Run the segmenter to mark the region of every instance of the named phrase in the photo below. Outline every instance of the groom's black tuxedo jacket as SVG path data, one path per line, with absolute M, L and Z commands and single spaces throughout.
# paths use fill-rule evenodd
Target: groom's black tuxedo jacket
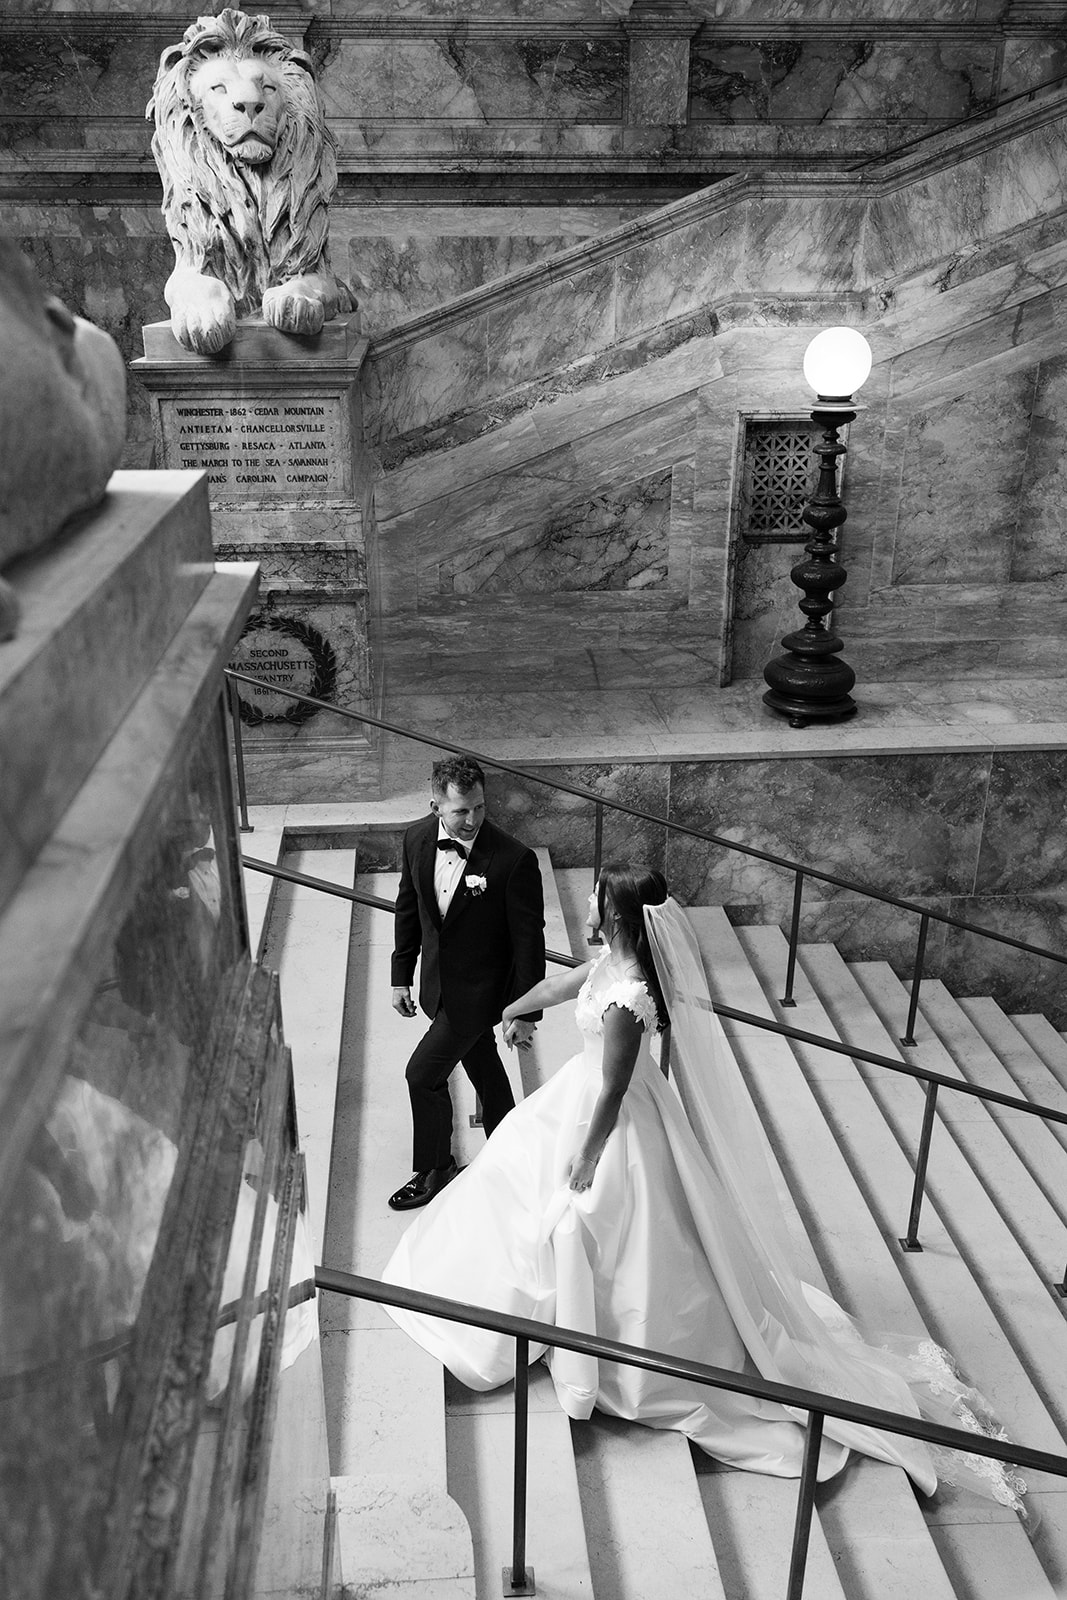
M 401 878 L 396 904 L 392 985 L 410 987 L 421 950 L 419 1003 L 431 1019 L 442 1005 L 455 1032 L 491 1030 L 499 1020 L 504 1006 L 545 977 L 543 888 L 535 852 L 488 821 L 483 821 L 443 922 L 438 909 L 434 881 L 439 823 L 434 814 L 408 828 L 404 838 Z M 469 878 L 484 876 L 486 887 L 479 895 L 468 886 Z

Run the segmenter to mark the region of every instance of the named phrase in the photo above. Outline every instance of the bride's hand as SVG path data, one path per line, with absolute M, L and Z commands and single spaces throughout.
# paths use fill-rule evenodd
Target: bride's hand
M 570 1160 L 568 1171 L 569 1187 L 574 1191 L 580 1192 L 588 1189 L 593 1181 L 597 1163 L 581 1154 L 578 1154 Z

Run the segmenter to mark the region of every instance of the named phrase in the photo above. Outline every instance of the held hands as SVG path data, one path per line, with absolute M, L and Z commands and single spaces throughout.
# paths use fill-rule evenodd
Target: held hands
M 392 988 L 392 1006 L 401 1016 L 409 1018 L 414 1017 L 417 1013 L 417 1009 L 412 998 L 410 988 L 406 986 L 398 986 Z
M 568 1172 L 569 1186 L 571 1190 L 580 1192 L 589 1189 L 596 1171 L 597 1162 L 585 1156 L 579 1152 L 569 1163 Z
M 505 1014 L 503 1021 L 503 1036 L 505 1044 L 509 1049 L 513 1048 L 526 1049 L 530 1047 L 535 1030 L 535 1023 L 517 1017 L 509 1020 Z

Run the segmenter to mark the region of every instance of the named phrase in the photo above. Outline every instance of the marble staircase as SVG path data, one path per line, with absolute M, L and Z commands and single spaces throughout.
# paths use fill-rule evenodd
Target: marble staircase
M 1020 1113 L 989 1113 L 975 1100 L 942 1091 L 921 1224 L 922 1254 L 901 1252 L 923 1096 L 915 1082 L 737 1024 L 727 1029 L 773 1146 L 780 1189 L 801 1269 L 876 1327 L 929 1333 L 952 1350 L 1019 1440 L 1062 1453 L 1067 1404 L 1065 1303 L 1051 1292 L 1067 1256 L 1066 1151 L 1060 1132 Z M 511 1394 L 474 1395 L 447 1377 L 374 1307 L 326 1295 L 322 1307 L 332 1468 L 339 1501 L 342 1569 L 347 1600 L 496 1597 L 510 1553 Z M 641 1600 L 691 1593 L 720 1600 L 782 1600 L 797 1485 L 725 1469 L 693 1453 L 684 1439 L 600 1418 L 573 1426 L 560 1413 L 543 1367 L 532 1370 L 528 1554 L 541 1596 Z M 413 1032 L 388 1006 L 389 915 L 280 886 L 262 910 L 265 959 L 278 966 L 313 1203 L 321 1193 L 322 1260 L 370 1276 L 380 1270 L 404 1224 L 383 1201 L 408 1168 L 408 1127 L 401 1075 Z M 922 1503 L 896 1468 L 855 1459 L 841 1479 L 820 1491 L 805 1594 L 812 1600 L 878 1600 L 922 1594 L 926 1600 L 1042 1600 L 1067 1595 L 1067 1490 L 1058 1479 L 1029 1483 L 1030 1532 L 1007 1510 L 946 1487 Z M 938 982 L 925 985 L 914 1051 L 898 1047 L 907 1002 L 899 981 L 884 963 L 845 964 L 831 944 L 803 947 L 793 1010 L 778 1006 L 785 946 L 778 928 L 732 927 L 719 907 L 691 911 L 721 1002 L 1053 1104 L 1067 1105 L 1067 1043 L 1039 1016 L 1010 1017 L 982 997 L 954 1001 Z M 549 945 L 583 955 L 588 871 L 553 869 L 544 853 Z M 348 834 L 345 850 L 300 848 L 298 869 L 392 897 L 396 874 L 364 870 Z M 573 1048 L 572 1025 L 563 1008 L 546 1016 L 530 1056 L 512 1064 L 526 1093 Z M 470 1099 L 457 1080 L 459 1159 L 470 1158 L 483 1136 L 469 1125 Z M 322 1074 L 330 1040 L 340 1041 L 333 1108 Z M 267 853 L 270 820 L 257 814 L 247 853 Z
M 763 174 L 731 178 L 398 325 L 375 340 L 368 363 L 368 423 L 384 469 L 375 489 L 382 600 L 380 659 L 390 713 L 411 724 L 400 702 L 432 697 L 447 683 L 463 694 L 522 694 L 532 683 L 556 691 L 716 686 L 735 677 L 756 678 L 796 600 L 783 575 L 767 620 L 741 648 L 732 587 L 740 438 L 747 417 L 806 416 L 812 400 L 800 376 L 803 349 L 819 326 L 857 323 L 870 337 L 876 363 L 850 443 L 846 558 L 851 574 L 839 605 L 850 661 L 863 678 L 906 678 L 936 643 L 940 669 L 996 677 L 1058 667 L 1042 641 L 1056 636 L 1057 563 L 1042 546 L 1044 456 L 1017 459 L 1007 431 L 984 420 L 992 406 L 1026 433 L 1018 394 L 1037 370 L 1055 409 L 1065 338 L 1062 170 L 1067 96 L 1059 90 L 855 173 Z M 990 437 L 1034 487 L 1011 556 L 986 523 L 985 497 L 975 489 L 975 462 L 996 471 Z M 961 560 L 962 506 L 969 508 L 968 560 Z

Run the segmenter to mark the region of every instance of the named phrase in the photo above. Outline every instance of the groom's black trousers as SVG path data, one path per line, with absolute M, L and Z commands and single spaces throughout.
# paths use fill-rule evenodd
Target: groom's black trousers
M 418 1172 L 447 1167 L 452 1158 L 451 1141 L 453 1122 L 453 1111 L 448 1079 L 460 1061 L 481 1101 L 483 1123 L 487 1137 L 514 1105 L 513 1094 L 497 1047 L 493 1028 L 475 1033 L 454 1030 L 444 1010 L 439 1009 L 429 1028 L 411 1056 L 406 1071 L 413 1121 L 413 1169 Z

